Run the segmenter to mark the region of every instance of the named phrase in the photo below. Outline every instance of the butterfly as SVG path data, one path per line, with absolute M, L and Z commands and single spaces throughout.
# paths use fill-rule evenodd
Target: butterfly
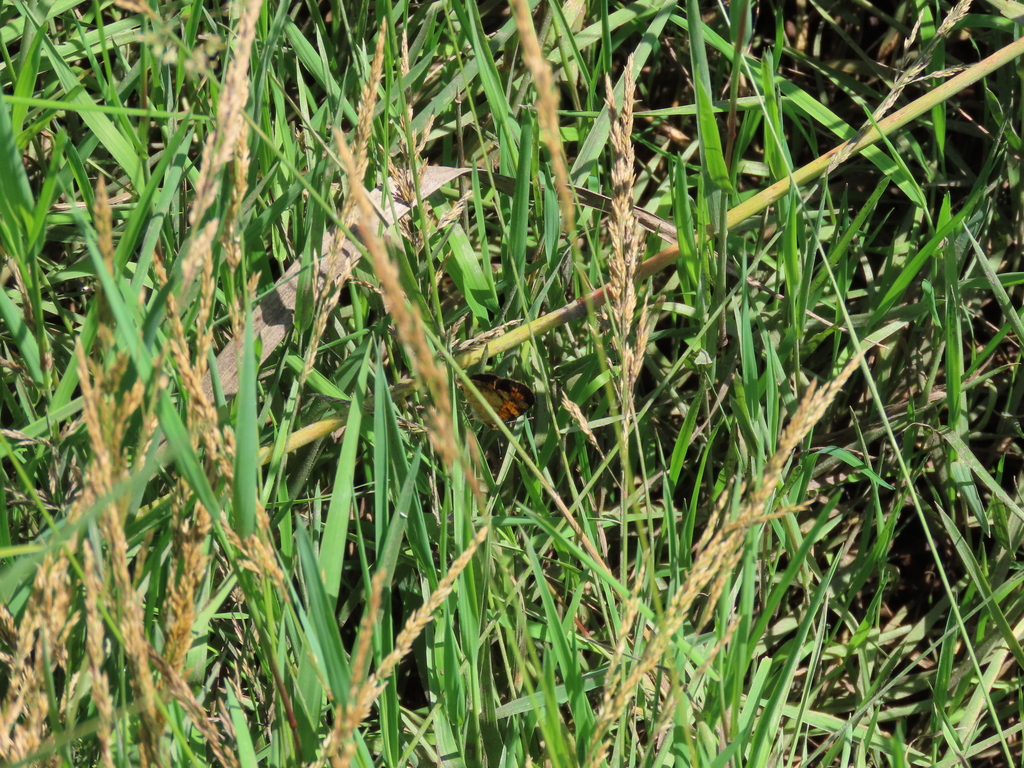
M 514 380 L 485 373 L 469 375 L 469 378 L 502 421 L 510 422 L 522 415 L 535 404 L 535 395 L 527 385 Z M 474 396 L 470 394 L 469 403 L 478 418 L 496 428 L 492 418 Z

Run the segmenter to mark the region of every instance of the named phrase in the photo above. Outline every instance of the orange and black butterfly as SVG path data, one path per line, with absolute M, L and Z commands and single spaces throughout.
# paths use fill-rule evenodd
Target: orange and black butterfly
M 484 398 L 502 421 L 510 422 L 522 415 L 535 404 L 535 395 L 527 385 L 514 380 L 485 373 L 469 375 L 469 377 Z M 468 397 L 469 403 L 478 418 L 496 428 L 492 418 L 471 393 Z

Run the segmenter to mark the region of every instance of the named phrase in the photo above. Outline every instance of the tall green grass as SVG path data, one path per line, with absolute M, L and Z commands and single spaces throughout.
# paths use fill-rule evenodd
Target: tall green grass
M 403 3 L 183 4 L 18 2 L 0 6 L 0 761 L 9 765 L 444 765 L 452 768 L 732 766 L 1009 766 L 1021 763 L 1022 599 L 1017 553 L 1021 543 L 1021 253 L 1020 18 L 1016 4 L 782 5 L 671 3 Z M 537 395 L 527 416 L 494 429 L 466 405 L 481 369 L 520 381 Z

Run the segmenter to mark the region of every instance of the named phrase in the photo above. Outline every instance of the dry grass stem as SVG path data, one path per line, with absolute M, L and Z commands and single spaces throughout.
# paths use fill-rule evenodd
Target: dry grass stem
M 112 211 L 110 205 L 104 178 L 101 174 L 97 178 L 93 208 L 94 222 L 97 239 L 97 247 L 102 255 L 108 272 L 112 275 L 114 274 L 114 255 Z
M 136 445 L 127 442 L 133 419 L 144 406 L 144 387 L 139 380 L 124 389 L 124 379 L 129 367 L 127 355 L 109 355 L 113 342 L 109 313 L 102 311 L 94 349 L 95 360 L 88 360 L 81 342 L 75 347 L 82 395 L 82 415 L 92 455 L 84 473 L 84 487 L 66 512 L 66 522 L 72 524 L 99 504 L 99 529 L 107 542 L 111 569 L 130 618 L 122 628 L 129 663 L 134 665 L 134 642 L 143 624 L 140 614 L 131 609 L 139 604 L 127 571 L 127 548 L 123 546 L 123 523 L 128 501 L 124 491 L 117 492 L 118 485 L 129 478 L 136 449 L 147 446 L 155 424 L 149 413 L 143 411 Z M 78 549 L 78 536 L 70 536 L 61 549 L 46 553 L 36 571 L 33 595 L 18 626 L 7 665 L 8 686 L 0 706 L 0 757 L 10 762 L 26 759 L 42 746 L 49 732 L 47 682 L 59 668 L 69 675 L 54 716 L 64 720 L 68 704 L 77 701 L 82 674 L 68 669 L 68 636 L 81 622 L 81 614 L 75 609 L 69 553 Z M 94 553 L 90 546 L 85 549 L 85 643 L 94 702 L 100 715 L 97 728 L 101 762 L 109 763 L 113 706 L 103 667 L 104 628 L 100 614 L 106 599 Z M 110 209 L 100 180 L 94 210 L 99 247 L 109 270 L 114 267 Z M 151 760 L 158 754 L 153 739 L 141 744 L 143 760 Z M 161 724 L 151 717 L 152 709 L 143 704 L 144 716 L 159 735 Z M 137 691 L 144 700 L 146 681 L 140 681 Z M 4 633 L 10 637 L 14 626 Z
M 633 168 L 635 157 L 631 141 L 632 119 L 632 102 L 635 86 L 628 74 L 630 68 L 627 64 L 623 107 L 621 111 L 615 106 L 612 82 L 606 77 L 606 104 L 611 115 L 611 143 L 613 154 L 611 206 L 609 230 L 613 253 L 609 265 L 609 300 L 613 311 L 617 341 L 622 350 L 631 333 L 636 305 L 636 291 L 634 283 L 639 263 L 638 244 L 638 228 L 633 212 Z
M 575 231 L 575 205 L 572 194 L 568 168 L 559 128 L 558 113 L 559 100 L 550 65 L 544 56 L 534 26 L 529 3 L 525 0 L 512 0 L 511 4 L 522 47 L 523 61 L 531 72 L 537 94 L 537 112 L 541 130 L 541 140 L 548 148 L 561 211 L 563 232 L 570 234 Z M 529 147 L 522 150 L 529 151 Z
M 216 463 L 219 475 L 229 482 L 233 479 L 232 442 L 217 427 L 218 419 L 215 407 L 202 385 L 208 371 L 208 353 L 212 345 L 210 322 L 215 294 L 215 281 L 212 259 L 195 265 L 202 275 L 194 339 L 190 341 L 190 335 L 183 325 L 181 309 L 177 295 L 168 291 L 166 320 L 169 325 L 167 347 L 183 392 L 188 394 L 185 422 L 192 440 L 193 449 L 203 444 L 211 461 Z M 166 286 L 169 279 L 159 256 L 154 256 L 153 266 L 159 286 Z M 216 231 L 216 222 L 208 222 L 200 239 L 212 238 Z M 191 259 L 194 249 L 186 259 Z
M 455 203 L 451 205 L 447 211 L 441 216 L 437 223 L 437 229 L 443 229 L 458 221 L 462 216 L 468 202 L 472 199 L 473 195 L 472 190 L 464 192 Z
M 0 706 L 0 758 L 11 764 L 29 758 L 43 745 L 50 733 L 48 715 L 50 711 L 46 680 L 60 669 L 67 669 L 67 639 L 78 623 L 78 616 L 71 610 L 72 600 L 68 558 L 65 554 L 46 553 L 36 572 L 31 598 L 17 631 L 17 639 L 7 673 L 8 686 Z M 65 713 L 61 712 L 57 715 L 63 718 Z
M 337 228 L 326 233 L 321 246 L 323 264 L 314 263 L 314 271 L 318 278 L 314 282 L 314 320 L 300 378 L 300 385 L 314 368 L 320 338 L 325 330 L 331 312 L 336 304 L 342 288 L 350 277 L 360 257 L 359 249 L 347 246 L 347 240 L 344 230 Z M 353 160 L 354 172 L 360 180 L 364 177 L 369 163 L 369 144 L 372 133 L 372 119 L 376 102 L 377 87 L 383 74 L 385 37 L 386 25 L 382 24 L 378 33 L 377 44 L 371 66 L 370 78 L 364 86 L 358 107 L 355 139 L 356 151 Z M 354 222 L 355 197 L 350 195 L 343 204 L 342 219 L 347 226 Z
M 254 571 L 263 579 L 267 580 L 283 602 L 289 601 L 289 581 L 279 562 L 277 549 L 275 545 L 276 533 L 262 503 L 257 503 L 256 514 L 256 531 L 246 539 L 247 546 L 243 551 L 251 560 L 254 565 Z
M 215 201 L 221 185 L 221 171 L 235 150 L 244 125 L 243 113 L 250 91 L 249 65 L 262 3 L 255 0 L 241 0 L 240 7 L 241 11 L 235 31 L 233 55 L 228 65 L 217 113 L 216 128 L 209 136 L 204 147 L 203 160 L 196 184 L 196 195 L 189 219 L 190 226 L 194 229 L 202 222 L 207 212 Z
M 260 762 L 343 768 L 609 768 L 662 762 L 828 764 L 845 748 L 867 765 L 884 764 L 896 739 L 908 765 L 955 764 L 959 756 L 1024 766 L 1014 707 L 1024 691 L 1024 656 L 1008 637 L 1024 625 L 1014 567 L 1019 400 L 1024 219 L 1014 106 L 1024 48 L 1015 2 L 954 0 L 913 14 L 801 2 L 777 42 L 755 6 L 696 6 L 514 0 L 504 3 L 172 3 L 5 2 L 4 61 L 14 88 L 0 102 L 0 511 L 0 766 L 226 766 Z M 948 729 L 934 730 L 918 693 L 950 701 Z
M 369 671 L 369 663 L 374 627 L 378 619 L 385 578 L 389 575 L 382 571 L 377 571 L 372 580 L 366 609 L 361 620 L 356 650 L 351 666 L 352 685 L 349 701 L 354 702 L 358 697 L 358 689 L 365 680 Z
M 342 229 L 334 229 L 325 235 L 322 247 L 323 257 L 326 263 L 323 269 L 315 262 L 314 269 L 319 278 L 314 283 L 314 320 L 304 359 L 304 365 L 299 378 L 300 384 L 304 382 L 314 367 L 319 346 L 319 342 L 325 330 L 332 310 L 337 303 L 341 290 L 351 275 L 359 259 L 359 250 L 352 248 L 345 248 L 346 239 Z
M 122 637 L 125 656 L 131 671 L 130 680 L 139 704 L 139 713 L 141 721 L 139 746 L 144 763 L 159 764 L 162 760 L 160 743 L 165 724 L 164 718 L 157 705 L 159 698 L 149 658 L 150 646 L 145 630 L 145 613 L 141 598 L 130 576 L 127 541 L 124 536 L 121 517 L 118 509 L 110 509 L 101 519 L 101 527 L 108 544 L 108 561 L 113 575 L 117 598 L 113 601 Z
M 641 569 L 634 581 L 634 586 L 624 606 L 624 611 L 619 623 L 620 631 L 611 655 L 608 660 L 608 670 L 606 674 L 605 691 L 606 703 L 616 687 L 612 682 L 621 676 L 623 671 L 623 661 L 626 657 L 635 636 L 632 630 L 633 625 L 639 613 L 640 603 L 639 593 L 644 581 L 645 568 L 641 565 Z
M 146 4 L 135 0 L 115 0 L 114 5 L 131 13 L 135 13 L 144 16 L 152 21 L 161 21 L 159 15 L 150 7 Z
M 503 335 L 509 328 L 520 324 L 521 320 L 512 320 L 498 325 L 479 334 L 471 339 L 466 340 L 457 345 L 454 350 L 456 353 L 460 353 L 486 346 L 492 340 Z
M 375 219 L 374 209 L 360 181 L 355 175 L 354 159 L 341 133 L 336 131 L 335 136 L 338 153 L 349 179 L 351 193 L 357 200 L 364 224 L 360 228 L 363 241 L 369 251 L 383 294 L 386 309 L 394 320 L 399 339 L 408 354 L 415 374 L 426 387 L 434 403 L 428 432 L 432 445 L 447 467 L 454 466 L 457 454 L 452 423 L 452 405 L 444 372 L 437 361 L 422 330 L 422 319 L 417 307 L 408 298 L 401 285 L 398 269 L 388 254 L 383 243 L 371 226 Z M 482 497 L 475 476 L 471 476 L 478 498 Z

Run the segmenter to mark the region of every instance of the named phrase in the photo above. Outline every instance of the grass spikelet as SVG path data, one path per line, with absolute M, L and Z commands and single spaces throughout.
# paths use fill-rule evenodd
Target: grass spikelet
M 194 231 L 203 221 L 207 212 L 213 204 L 220 188 L 222 170 L 236 149 L 238 137 L 242 134 L 244 125 L 243 110 L 250 93 L 249 68 L 252 45 L 262 4 L 253 0 L 242 0 L 237 7 L 240 11 L 233 44 L 233 55 L 228 66 L 221 99 L 218 105 L 216 125 L 214 132 L 210 134 L 204 146 L 203 161 L 196 184 L 196 197 L 190 214 L 189 223 Z M 201 258 L 206 259 L 207 255 L 202 253 Z
M 167 605 L 166 642 L 164 649 L 164 656 L 170 668 L 180 674 L 183 669 L 186 655 L 192 644 L 192 629 L 195 617 L 196 593 L 205 575 L 208 562 L 204 547 L 212 527 L 208 512 L 198 502 L 190 520 L 181 509 L 177 510 L 176 558 L 168 591 Z
M 87 542 L 83 546 L 83 566 L 86 615 L 86 645 L 91 683 L 91 697 L 98 713 L 97 738 L 102 766 L 113 767 L 113 760 L 111 750 L 112 727 L 114 720 L 114 703 L 111 696 L 109 680 L 104 669 L 106 655 L 104 650 L 105 632 L 100 606 L 104 604 L 104 589 L 91 543 Z
M 610 79 L 606 80 L 606 101 L 611 117 L 611 147 L 613 156 L 611 209 L 609 228 L 612 253 L 609 263 L 608 291 L 613 328 L 612 337 L 620 355 L 621 371 L 618 380 L 618 396 L 627 422 L 627 432 L 634 427 L 635 415 L 633 392 L 643 362 L 648 330 L 646 302 L 642 314 L 644 321 L 635 330 L 635 316 L 637 304 L 636 280 L 640 263 L 641 239 L 640 229 L 634 214 L 633 191 L 635 155 L 632 143 L 633 111 L 632 106 L 635 95 L 635 83 L 631 75 L 632 65 L 631 59 L 624 69 L 624 92 L 622 109 L 616 108 Z
M 67 665 L 66 643 L 68 635 L 76 623 L 76 617 L 68 612 L 72 601 L 70 592 L 69 563 L 66 556 L 47 553 L 36 572 L 29 608 L 17 632 L 17 640 L 7 672 L 8 686 L 0 707 L 0 754 L 10 763 L 30 758 L 49 736 L 49 708 L 45 679 Z
M 515 3 L 100 3 L 99 9 L 52 1 L 4 3 L 0 150 L 0 762 L 4 765 L 281 765 L 605 768 L 716 765 L 886 765 L 1022 764 L 1017 705 L 1024 692 L 1019 575 L 1021 359 L 1024 219 L 1017 76 L 1024 44 L 1013 2 L 885 7 L 806 3 L 780 28 L 753 4 Z M 491 429 L 462 408 L 463 387 L 514 418 Z M 857 376 L 845 363 L 861 347 L 873 350 Z
M 397 267 L 387 253 L 385 247 L 370 225 L 375 219 L 373 208 L 356 173 L 354 158 L 341 134 L 336 131 L 335 138 L 338 152 L 349 178 L 351 193 L 358 202 L 363 224 L 359 230 L 373 262 L 383 295 L 386 309 L 393 319 L 400 339 L 409 356 L 414 372 L 429 392 L 434 404 L 430 419 L 431 425 L 428 432 L 433 446 L 448 467 L 454 466 L 457 450 L 453 441 L 452 406 L 443 370 L 437 362 L 422 331 L 422 322 L 417 307 L 409 301 L 401 285 Z
M 841 149 L 830 161 L 826 173 L 830 174 L 841 164 L 852 156 L 855 144 L 877 123 L 885 116 L 898 101 L 904 90 L 926 71 L 939 45 L 944 42 L 955 27 L 970 10 L 972 0 L 958 0 L 957 4 L 950 11 L 939 26 L 927 47 L 917 56 L 913 58 L 910 64 L 897 78 L 892 88 L 873 112 L 871 118 L 865 125 L 856 138 Z M 908 46 L 913 41 L 913 35 L 907 41 Z
M 569 399 L 563 391 L 562 396 L 562 406 L 570 415 L 573 420 L 584 434 L 589 442 L 596 450 L 600 451 L 600 447 L 595 434 L 589 425 L 588 421 L 577 404 Z
M 742 505 L 736 518 L 715 525 L 715 518 L 721 518 L 727 508 L 724 498 L 719 502 L 718 511 L 702 540 L 690 574 L 668 603 L 656 633 L 629 674 L 611 683 L 606 690 L 589 750 L 588 768 L 595 768 L 603 762 L 608 746 L 605 733 L 621 715 L 642 679 L 660 663 L 673 637 L 690 615 L 693 608 L 707 590 L 706 604 L 714 605 L 741 554 L 747 532 L 755 525 L 786 513 L 788 509 L 776 512 L 767 510 L 767 503 L 781 480 L 785 463 L 793 451 L 823 414 L 860 362 L 863 352 L 854 357 L 834 380 L 817 392 L 812 387 L 805 396 L 780 440 L 778 448 L 766 468 L 763 481 Z M 719 644 L 710 651 L 707 664 L 723 645 Z
M 469 564 L 479 547 L 489 536 L 490 526 L 484 526 L 477 531 L 469 545 L 450 566 L 447 573 L 425 603 L 412 614 L 395 640 L 394 648 L 380 663 L 374 672 L 366 676 L 370 630 L 378 614 L 367 612 L 362 619 L 359 643 L 356 650 L 354 671 L 363 672 L 361 681 L 354 673 L 349 705 L 339 707 L 334 728 L 323 750 L 335 766 L 344 768 L 350 764 L 354 751 L 352 735 L 368 715 L 374 703 L 383 691 L 397 664 L 411 651 L 414 642 L 433 619 L 436 612 L 451 594 L 459 577 Z M 371 590 L 370 607 L 379 607 L 380 577 L 378 573 Z
M 131 682 L 139 702 L 139 713 L 145 727 L 140 731 L 140 747 L 144 761 L 152 763 L 161 760 L 160 738 L 164 727 L 164 719 L 157 706 L 158 694 L 149 661 L 150 644 L 146 636 L 143 605 L 130 573 L 130 563 L 124 525 L 129 498 L 123 493 L 112 496 L 116 484 L 130 475 L 133 449 L 147 444 L 151 435 L 142 433 L 139 446 L 126 446 L 125 441 L 133 417 L 146 401 L 143 383 L 137 379 L 125 390 L 121 390 L 129 360 L 125 355 L 117 355 L 107 364 L 87 361 L 81 346 L 78 352 L 83 402 L 83 417 L 89 434 L 92 458 L 85 472 L 85 489 L 78 503 L 81 509 L 108 496 L 98 521 L 107 549 L 107 564 L 113 576 L 112 594 L 107 605 L 116 611 L 125 657 L 132 672 Z M 111 345 L 112 337 L 101 327 L 100 340 L 102 345 Z M 155 423 L 147 417 L 142 422 L 152 427 Z
M 228 768 L 238 768 L 239 762 L 229 743 L 226 743 L 217 727 L 218 715 L 207 712 L 195 697 L 190 688 L 177 671 L 172 668 L 163 657 L 152 651 L 151 660 L 162 676 L 162 688 L 184 709 L 193 725 L 202 733 L 205 746 L 210 749 L 220 764 Z M 230 721 L 225 720 L 225 725 Z
M 451 565 L 447 573 L 425 603 L 410 616 L 402 630 L 396 638 L 394 650 L 382 660 L 377 670 L 369 677 L 356 698 L 358 708 L 363 713 L 362 718 L 379 695 L 398 662 L 412 650 L 413 643 L 427 625 L 433 620 L 434 614 L 454 590 L 456 581 L 471 561 L 480 545 L 486 540 L 490 530 L 487 525 L 479 529 L 467 547 Z
M 372 120 L 377 99 L 377 90 L 382 77 L 386 37 L 386 22 L 382 22 L 378 30 L 376 46 L 368 79 L 364 83 L 358 106 L 356 130 L 353 139 L 355 151 L 351 161 L 350 178 L 361 181 L 366 176 L 369 160 L 369 149 L 373 126 Z M 350 226 L 359 219 L 357 212 L 359 203 L 355 195 L 347 195 L 344 201 L 341 213 L 341 220 Z

